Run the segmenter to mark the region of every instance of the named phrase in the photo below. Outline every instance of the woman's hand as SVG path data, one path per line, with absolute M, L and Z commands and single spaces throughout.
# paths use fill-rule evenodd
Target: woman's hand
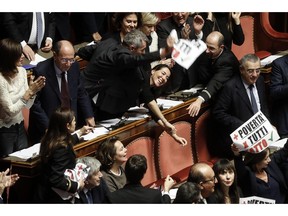
M 40 76 L 34 81 L 35 76 L 31 75 L 29 79 L 29 90 L 30 90 L 32 95 L 34 95 L 44 87 L 46 83 L 46 78 L 44 76 Z
M 164 123 L 164 130 L 177 142 L 183 146 L 187 145 L 187 140 L 184 138 L 178 136 L 177 133 L 176 129 L 172 124 L 167 121 L 168 122 Z
M 237 146 L 233 143 L 232 145 L 231 143 L 231 149 L 233 152 L 235 156 L 240 156 L 240 152 Z

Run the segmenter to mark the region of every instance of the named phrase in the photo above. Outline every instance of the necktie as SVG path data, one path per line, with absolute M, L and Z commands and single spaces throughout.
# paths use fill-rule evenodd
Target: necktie
M 93 200 L 91 190 L 89 190 L 86 192 L 86 196 L 87 198 L 88 204 L 93 204 Z
M 257 112 L 258 112 L 258 107 L 257 106 L 255 97 L 253 91 L 254 86 L 252 83 L 249 87 L 250 92 L 250 96 L 252 109 L 254 114 Z
M 41 48 L 41 43 L 43 39 L 44 34 L 43 29 L 43 22 L 41 14 L 41 12 L 36 12 L 36 16 L 37 28 L 37 33 L 36 31 L 37 37 L 37 44 L 38 48 Z
M 68 108 L 70 108 L 70 99 L 68 89 L 68 87 L 65 76 L 65 72 L 62 72 L 61 77 L 61 100 L 62 102 L 61 107 Z

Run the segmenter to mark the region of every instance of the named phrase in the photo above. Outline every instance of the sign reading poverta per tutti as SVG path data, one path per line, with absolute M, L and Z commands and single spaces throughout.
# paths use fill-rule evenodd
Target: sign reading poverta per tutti
M 269 121 L 264 114 L 260 111 L 256 113 L 252 116 L 252 117 L 238 128 L 232 133 L 231 132 L 230 136 L 233 142 L 238 148 L 241 151 L 247 151 L 253 153 L 258 153 L 262 151 L 267 148 L 270 144 L 275 142 L 276 141 L 280 138 L 278 134 L 277 130 L 275 130 Z

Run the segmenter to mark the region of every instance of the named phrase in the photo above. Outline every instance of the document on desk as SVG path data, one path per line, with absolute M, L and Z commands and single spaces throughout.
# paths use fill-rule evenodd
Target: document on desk
M 198 90 L 199 92 L 200 90 L 204 89 L 204 86 L 202 84 L 198 84 L 193 87 L 189 89 L 185 90 L 182 91 L 182 94 L 196 94 Z
M 118 118 L 113 118 L 115 119 L 110 119 L 101 121 L 100 120 L 99 125 L 103 126 L 105 128 L 109 128 L 113 125 L 115 125 L 122 119 Z
M 104 127 L 97 127 L 92 130 L 94 131 L 82 136 L 85 141 L 87 141 L 95 138 L 99 136 L 104 135 L 109 133 L 109 130 Z
M 178 101 L 165 99 L 157 98 L 157 100 L 156 100 L 158 105 L 163 107 L 163 109 L 168 109 L 172 107 L 176 106 L 184 102 L 182 101 Z
M 261 62 L 261 66 L 263 67 L 270 64 L 275 60 L 278 58 L 282 57 L 284 55 L 271 55 L 265 58 L 260 61 Z
M 30 62 L 30 65 L 37 65 L 38 63 L 43 61 L 47 59 L 43 57 L 37 53 L 35 55 L 35 60 Z
M 38 143 L 28 148 L 17 151 L 8 155 L 8 158 L 12 160 L 26 161 L 27 160 L 35 157 L 39 155 L 40 147 L 40 143 Z

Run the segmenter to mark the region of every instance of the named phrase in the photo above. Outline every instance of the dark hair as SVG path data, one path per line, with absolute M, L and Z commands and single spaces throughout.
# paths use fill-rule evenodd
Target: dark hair
M 125 171 L 126 177 L 128 182 L 133 184 L 140 183 L 143 178 L 145 173 L 146 173 L 147 167 L 147 160 L 145 156 L 140 154 L 137 154 L 130 156 L 127 161 L 125 167 Z
M 221 203 L 225 203 L 224 196 L 224 194 L 221 188 L 220 180 L 219 176 L 220 174 L 224 174 L 227 171 L 233 171 L 234 173 L 234 181 L 232 185 L 230 186 L 229 190 L 229 194 L 231 202 L 232 203 L 239 203 L 239 193 L 237 185 L 237 173 L 235 167 L 233 163 L 227 159 L 220 159 L 214 164 L 213 168 L 215 175 L 218 181 L 215 185 L 214 195 L 218 198 L 216 199 L 221 201 Z
M 114 136 L 112 137 L 107 139 L 99 145 L 99 146 L 96 152 L 96 157 L 101 163 L 101 170 L 105 170 L 106 171 L 110 170 L 114 162 L 114 158 L 116 154 L 116 150 L 115 143 L 119 140 L 118 137 Z
M 118 12 L 120 13 L 116 13 L 115 16 L 116 17 L 115 20 L 115 28 L 116 26 L 117 30 L 120 30 L 121 28 L 121 24 L 123 20 L 126 16 L 128 16 L 132 14 L 135 14 L 137 17 L 137 28 L 141 26 L 142 26 L 142 14 L 138 12 Z
M 186 182 L 183 184 L 178 188 L 176 196 L 173 202 L 174 203 L 183 203 L 181 204 L 188 203 L 198 203 L 199 201 L 200 196 L 201 192 L 199 185 L 193 182 Z
M 163 68 L 168 68 L 170 72 L 171 70 L 167 64 L 157 64 L 159 65 L 155 65 L 152 69 L 153 70 L 161 70 Z
M 244 162 L 246 166 L 250 167 L 251 170 L 255 172 L 256 170 L 257 172 L 256 164 L 260 162 L 265 159 L 265 158 L 267 155 L 267 153 L 270 153 L 270 150 L 271 149 L 267 148 L 262 151 L 258 153 L 254 153 L 246 152 L 244 158 Z
M 53 151 L 57 146 L 64 146 L 73 145 L 73 139 L 67 127 L 67 124 L 72 123 L 72 122 L 75 117 L 74 113 L 72 110 L 65 108 L 59 108 L 51 115 L 48 128 L 46 132 L 41 141 L 40 153 L 41 159 L 43 162 L 47 162 Z
M 0 60 L 1 58 L 0 65 L 0 70 L 3 75 L 4 76 L 5 76 L 10 72 L 17 72 L 17 63 L 21 57 L 23 49 L 22 48 L 21 44 L 9 38 L 4 39 L 0 40 Z

